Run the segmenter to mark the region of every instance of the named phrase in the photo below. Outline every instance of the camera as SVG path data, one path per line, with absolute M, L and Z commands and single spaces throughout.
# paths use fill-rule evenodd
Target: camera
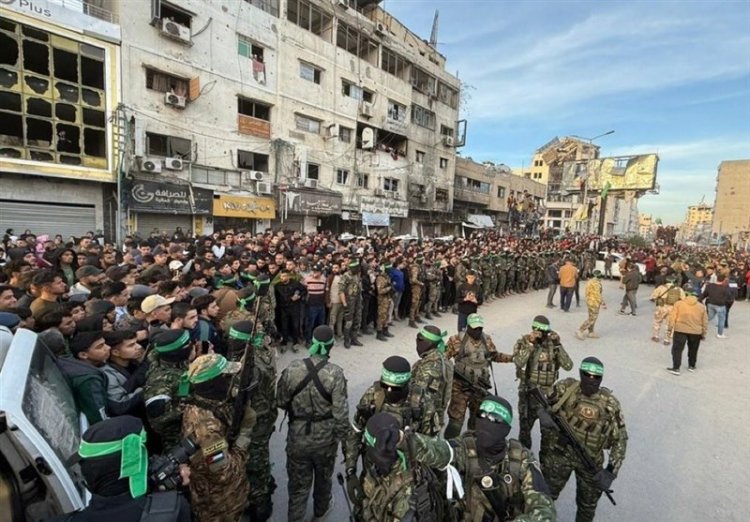
M 197 443 L 189 437 L 186 437 L 176 446 L 170 450 L 164 455 L 155 455 L 149 458 L 148 473 L 148 481 L 150 488 L 159 491 L 164 491 L 177 489 L 182 483 L 180 472 L 180 465 L 187 463 L 191 456 L 200 449 Z

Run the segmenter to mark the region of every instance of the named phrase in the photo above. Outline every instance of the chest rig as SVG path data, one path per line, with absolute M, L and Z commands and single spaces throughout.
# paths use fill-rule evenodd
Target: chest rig
M 607 406 L 607 398 L 610 392 L 605 388 L 600 388 L 599 392 L 589 397 L 580 392 L 580 386 L 577 382 L 566 391 L 558 402 L 552 406 L 552 413 L 558 413 L 566 420 L 573 431 L 577 439 L 589 452 L 595 458 L 605 446 L 615 425 L 615 420 Z
M 470 380 L 474 384 L 484 383 L 489 382 L 489 373 L 487 356 L 488 350 L 485 336 L 483 333 L 478 346 L 471 342 L 471 337 L 464 332 L 461 341 L 460 349 L 455 361 L 455 369 Z

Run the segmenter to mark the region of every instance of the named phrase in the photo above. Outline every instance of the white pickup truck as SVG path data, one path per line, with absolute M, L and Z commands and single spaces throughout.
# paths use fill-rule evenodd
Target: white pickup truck
M 16 522 L 28 521 L 33 522 L 81 509 L 88 503 L 89 495 L 85 488 L 77 464 L 71 464 L 71 459 L 77 452 L 81 434 L 85 428 L 77 413 L 71 389 L 48 350 L 42 346 L 37 346 L 35 333 L 24 329 L 19 329 L 13 337 L 7 329 L 0 328 L 0 520 Z

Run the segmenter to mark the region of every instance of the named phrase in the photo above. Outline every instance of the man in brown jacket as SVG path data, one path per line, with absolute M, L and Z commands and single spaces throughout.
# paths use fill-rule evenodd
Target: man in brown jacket
M 561 309 L 568 313 L 571 304 L 573 295 L 575 288 L 578 275 L 578 271 L 571 258 L 566 258 L 565 263 L 559 270 Z
M 672 353 L 673 365 L 666 370 L 679 377 L 683 350 L 687 342 L 688 348 L 688 370 L 694 372 L 696 367 L 698 350 L 701 340 L 705 339 L 708 323 L 706 307 L 697 300 L 694 288 L 689 283 L 682 286 L 687 297 L 675 303 L 670 314 L 669 321 L 670 329 L 674 332 L 673 336 Z

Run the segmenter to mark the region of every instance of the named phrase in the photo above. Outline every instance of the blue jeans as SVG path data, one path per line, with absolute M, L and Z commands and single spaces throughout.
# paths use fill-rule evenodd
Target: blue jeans
M 458 332 L 461 332 L 465 330 L 467 326 L 467 321 L 468 315 L 460 312 L 458 314 Z
M 727 312 L 726 306 L 721 306 L 710 304 L 707 305 L 708 311 L 708 321 L 711 322 L 714 317 L 718 315 L 717 326 L 719 335 L 722 335 L 724 330 Z
M 561 308 L 567 312 L 570 308 L 574 292 L 574 287 L 562 287 L 561 285 L 560 290 Z
M 316 327 L 325 323 L 326 310 L 324 305 L 319 306 L 308 306 L 307 313 L 307 318 L 305 332 L 306 341 L 311 343 L 312 337 L 312 332 Z

